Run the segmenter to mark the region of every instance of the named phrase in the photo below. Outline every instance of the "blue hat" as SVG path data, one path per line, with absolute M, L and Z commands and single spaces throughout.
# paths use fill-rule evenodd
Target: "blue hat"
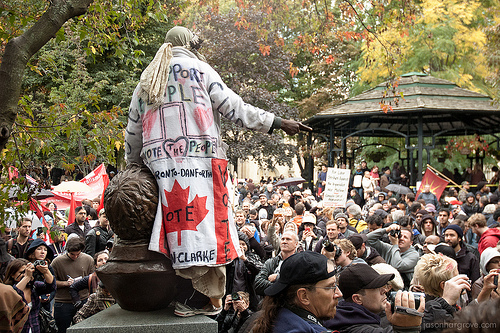
M 463 231 L 461 227 L 455 224 L 450 224 L 450 225 L 446 227 L 443 231 L 443 235 L 445 231 L 449 229 L 453 230 L 457 233 L 459 238 L 463 239 Z

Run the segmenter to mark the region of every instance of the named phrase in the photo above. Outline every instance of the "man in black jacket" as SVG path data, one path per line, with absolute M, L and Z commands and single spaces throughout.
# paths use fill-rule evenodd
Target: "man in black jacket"
M 108 242 L 111 241 L 114 234 L 110 227 L 104 208 L 102 208 L 99 213 L 99 224 L 92 229 L 88 232 L 85 238 L 85 247 L 84 252 L 94 257 L 95 253 L 105 250 Z
M 80 206 L 75 209 L 75 219 L 74 223 L 69 224 L 65 229 L 65 233 L 69 235 L 75 233 L 84 241 L 88 232 L 92 229 L 87 219 L 87 213 L 84 207 Z

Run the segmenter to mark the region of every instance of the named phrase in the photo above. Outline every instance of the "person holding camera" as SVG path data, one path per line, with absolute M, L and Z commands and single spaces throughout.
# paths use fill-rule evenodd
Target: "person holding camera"
M 354 264 L 367 264 L 364 260 L 356 257 L 356 251 L 353 245 L 349 240 L 345 239 L 338 239 L 331 243 L 326 239 L 323 243 L 323 248 L 321 253 L 334 262 L 336 266 L 336 273 L 340 273 L 346 268 Z
M 388 282 L 394 278 L 395 274 L 379 274 L 371 266 L 358 264 L 346 268 L 339 276 L 339 287 L 343 295 L 344 300 L 339 302 L 335 317 L 323 323 L 325 327 L 342 332 L 419 332 L 425 306 L 425 298 L 416 299 L 412 293 L 397 291 L 393 304 L 388 302 L 386 293 L 390 288 Z M 392 326 L 383 328 L 380 323 L 380 315 L 384 311 Z
M 302 222 L 299 228 L 299 239 L 301 239 L 301 244 L 303 249 L 306 250 L 313 251 L 322 233 L 320 229 L 316 227 L 316 215 L 309 213 L 305 213 L 302 219 Z
M 36 268 L 38 265 L 47 266 L 51 274 L 55 277 L 55 273 L 51 265 L 50 265 L 54 257 L 54 253 L 42 239 L 35 239 L 31 244 L 25 254 L 25 259 L 28 259 Z M 47 294 L 38 296 L 40 297 L 41 304 L 47 311 L 51 312 L 51 301 L 54 299 L 56 291 L 54 290 Z M 35 281 L 44 281 L 44 275 L 39 271 L 35 269 L 34 278 Z
M 51 273 L 46 262 L 43 265 L 40 261 L 36 266 L 32 263 L 25 259 L 14 259 L 8 266 L 6 272 L 6 284 L 12 285 L 15 290 L 23 299 L 26 304 L 31 307 L 27 320 L 24 325 L 22 332 L 40 333 L 40 326 L 39 315 L 41 304 L 39 296 L 49 294 L 56 289 L 56 281 L 54 277 Z M 43 280 L 35 280 L 35 274 L 40 274 Z
M 446 328 L 445 322 L 452 320 L 455 313 L 459 308 L 457 304 L 462 294 L 471 290 L 471 283 L 468 277 L 463 274 L 459 274 L 457 262 L 453 259 L 439 254 L 425 254 L 420 259 L 415 268 L 415 276 L 424 290 L 427 298 L 432 298 L 427 301 L 425 305 L 425 313 L 422 326 L 422 332 L 434 332 L 440 328 Z
M 240 291 L 238 292 L 226 295 L 224 307 L 219 315 L 217 315 L 216 320 L 218 323 L 218 333 L 227 333 L 238 332 L 239 330 L 252 313 L 252 312 L 249 308 L 249 294 L 245 292 Z
M 407 227 L 403 228 L 397 224 L 392 224 L 388 227 L 379 229 L 367 234 L 367 242 L 378 251 L 384 260 L 399 271 L 403 279 L 406 288 L 410 288 L 410 283 L 413 277 L 413 270 L 419 259 L 418 252 L 412 247 L 412 240 L 413 232 Z M 385 243 L 380 239 L 387 234 L 390 242 L 390 244 Z

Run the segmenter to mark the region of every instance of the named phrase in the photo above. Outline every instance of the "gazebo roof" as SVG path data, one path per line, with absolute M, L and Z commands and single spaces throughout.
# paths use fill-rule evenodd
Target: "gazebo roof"
M 315 132 L 329 135 L 342 136 L 361 131 L 363 136 L 387 137 L 404 135 L 410 137 L 416 137 L 418 133 L 418 118 L 422 117 L 424 136 L 449 136 L 454 135 L 496 133 L 500 132 L 500 108 L 488 96 L 469 90 L 461 88 L 452 82 L 421 73 L 410 73 L 402 75 L 397 89 L 398 93 L 402 91 L 404 99 L 400 97 L 398 106 L 393 106 L 393 110 L 385 114 L 382 110 L 380 104 L 383 92 L 386 88 L 386 82 L 382 83 L 375 87 L 347 100 L 339 105 L 319 113 L 305 121 Z

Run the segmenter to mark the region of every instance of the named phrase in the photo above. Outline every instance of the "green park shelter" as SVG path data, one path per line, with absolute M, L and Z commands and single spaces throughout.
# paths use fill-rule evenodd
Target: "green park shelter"
M 401 161 L 410 174 L 411 185 L 421 179 L 424 166 L 423 151 L 427 149 L 427 163 L 430 163 L 430 151 L 446 142 L 446 137 L 490 134 L 496 139 L 489 144 L 496 144 L 496 149 L 500 149 L 500 106 L 487 96 L 477 92 L 461 88 L 452 82 L 421 73 L 409 73 L 401 76 L 396 91 L 399 101 L 397 105 L 392 103 L 393 111 L 383 112 L 380 103 L 384 92 L 387 88 L 387 81 L 375 87 L 347 100 L 308 119 L 304 123 L 314 128 L 308 142 L 312 142 L 314 137 L 329 141 L 328 155 L 329 167 L 345 163 L 352 168 L 356 152 L 347 150 L 346 140 L 351 137 L 399 137 L 404 139 L 405 145 L 403 151 L 394 147 L 389 147 L 397 150 Z M 432 138 L 431 144 L 423 145 L 426 137 Z M 471 162 L 474 157 L 477 162 L 482 156 L 473 156 Z M 392 101 L 390 97 L 385 99 L 385 103 Z

